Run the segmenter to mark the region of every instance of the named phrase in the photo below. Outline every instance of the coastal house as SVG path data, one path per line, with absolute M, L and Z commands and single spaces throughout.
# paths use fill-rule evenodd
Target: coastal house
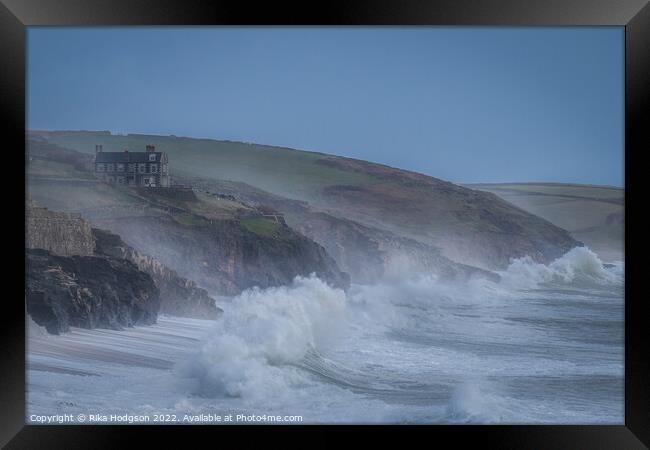
M 95 145 L 94 173 L 97 178 L 107 182 L 122 185 L 153 187 L 170 187 L 170 180 L 168 162 L 167 152 L 157 152 L 154 145 L 146 145 L 146 152 L 131 152 L 127 150 L 120 152 L 104 152 L 101 145 Z

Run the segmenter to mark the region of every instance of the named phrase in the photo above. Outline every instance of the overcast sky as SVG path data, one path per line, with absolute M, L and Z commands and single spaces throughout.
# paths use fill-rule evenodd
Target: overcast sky
M 28 31 L 28 127 L 32 129 L 105 130 L 247 141 L 350 156 L 413 170 L 456 182 L 547 181 L 623 185 L 624 105 L 624 36 L 622 27 L 529 28 L 515 27 L 356 27 L 352 28 L 280 27 L 116 27 L 92 28 L 30 27 Z

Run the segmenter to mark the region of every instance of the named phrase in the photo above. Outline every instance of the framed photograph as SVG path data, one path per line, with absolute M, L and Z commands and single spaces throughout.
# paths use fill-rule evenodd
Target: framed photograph
M 6 194 L 25 219 L 8 241 L 23 265 L 11 263 L 25 283 L 5 298 L 1 444 L 9 448 L 117 448 L 143 433 L 167 440 L 174 433 L 269 435 L 278 431 L 326 433 L 364 429 L 380 437 L 404 432 L 504 448 L 647 448 L 650 438 L 644 278 L 640 233 L 642 166 L 637 160 L 647 145 L 650 7 L 645 1 L 571 2 L 370 2 L 292 6 L 162 0 L 157 2 L 0 0 L 1 109 L 8 132 Z

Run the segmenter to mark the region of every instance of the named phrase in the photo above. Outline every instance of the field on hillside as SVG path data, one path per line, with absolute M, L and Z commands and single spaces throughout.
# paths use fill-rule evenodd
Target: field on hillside
M 541 183 L 506 183 L 502 184 L 471 184 L 466 187 L 491 192 L 511 203 L 525 210 L 541 217 L 570 232 L 573 237 L 584 243 L 598 254 L 602 259 L 610 261 L 623 260 L 624 246 L 624 189 L 615 187 L 569 184 Z
M 77 132 L 71 133 L 58 132 L 45 135 L 48 141 L 59 146 L 86 153 L 94 153 L 96 144 L 102 144 L 104 151 L 121 151 L 126 148 L 132 151 L 144 151 L 146 144 L 154 144 L 157 150 L 167 152 L 171 162 L 171 176 L 212 178 L 236 181 L 245 181 L 256 180 L 256 185 L 262 189 L 292 198 L 304 199 L 317 197 L 322 187 L 335 184 L 365 184 L 373 182 L 373 177 L 366 174 L 342 170 L 314 163 L 325 155 L 318 153 L 295 150 L 286 148 L 236 142 L 186 138 L 169 136 L 135 135 L 114 135 L 91 132 Z
M 35 158 L 28 162 L 28 172 L 33 175 L 41 177 L 62 178 L 94 179 L 93 173 L 79 170 L 75 168 L 70 164 L 54 161 Z

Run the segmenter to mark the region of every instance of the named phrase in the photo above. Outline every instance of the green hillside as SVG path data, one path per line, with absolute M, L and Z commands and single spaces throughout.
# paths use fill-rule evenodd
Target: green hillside
M 253 178 L 259 188 L 291 198 L 304 199 L 317 197 L 322 187 L 334 184 L 365 184 L 373 182 L 373 177 L 363 173 L 355 173 L 317 164 L 316 161 L 327 155 L 318 153 L 295 150 L 286 148 L 236 142 L 166 136 L 132 134 L 126 135 L 114 135 L 103 132 L 54 132 L 42 134 L 49 142 L 65 148 L 92 154 L 95 150 L 95 144 L 102 144 L 104 151 L 120 151 L 127 149 L 134 151 L 144 151 L 146 144 L 154 144 L 157 150 L 167 152 L 171 162 L 171 174 L 183 177 L 199 177 L 249 182 Z
M 40 159 L 34 159 L 28 162 L 28 169 L 30 173 L 43 177 L 62 178 L 94 179 L 94 175 L 87 171 L 82 171 L 77 169 L 70 164 L 55 161 Z
M 203 225 L 215 220 L 239 220 L 243 217 L 247 220 L 260 219 L 250 231 L 262 230 L 257 234 L 269 234 L 267 229 L 275 229 L 277 224 L 266 224 L 265 220 L 257 210 L 234 200 L 203 192 L 184 189 L 150 188 L 137 188 L 126 186 L 114 186 L 97 182 L 92 172 L 80 170 L 65 162 L 46 160 L 32 158 L 27 165 L 27 194 L 29 198 L 52 209 L 72 213 L 77 213 L 92 217 L 111 217 L 168 216 L 180 223 L 188 225 Z

